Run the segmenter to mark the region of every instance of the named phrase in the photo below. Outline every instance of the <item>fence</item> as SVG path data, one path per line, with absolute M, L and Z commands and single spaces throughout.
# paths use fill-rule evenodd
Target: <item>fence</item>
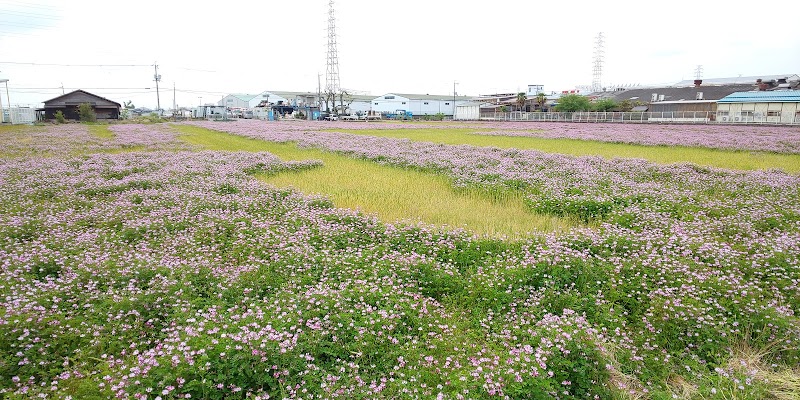
M 800 113 L 793 116 L 785 116 L 768 114 L 762 115 L 755 115 L 745 112 L 739 113 L 717 112 L 690 112 L 685 112 L 528 112 L 484 113 L 481 116 L 480 120 L 510 121 L 534 121 L 567 122 L 608 123 L 669 123 L 692 124 L 765 124 L 800 125 Z
M 5 123 L 20 124 L 30 124 L 36 122 L 36 113 L 35 109 L 31 108 L 23 107 L 14 107 L 10 108 L 2 108 L 3 117 L 2 121 Z

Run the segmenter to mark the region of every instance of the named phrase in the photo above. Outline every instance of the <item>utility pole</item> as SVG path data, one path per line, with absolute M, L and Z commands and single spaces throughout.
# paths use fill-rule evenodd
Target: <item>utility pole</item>
M 65 94 L 63 83 L 62 81 L 61 84 L 62 94 Z
M 159 115 L 161 110 L 160 103 L 160 97 L 159 88 L 158 84 L 161 78 L 161 77 L 158 73 L 158 67 L 157 63 L 154 63 L 155 70 L 154 79 L 156 83 L 157 97 L 157 111 L 159 111 Z
M 318 107 L 321 113 L 322 109 L 321 90 L 321 75 L 322 74 L 318 73 Z
M 453 119 L 455 119 L 456 103 L 456 89 L 457 81 L 454 81 L 453 98 Z
M 173 113 L 177 110 L 176 101 L 176 89 L 175 82 L 173 82 Z

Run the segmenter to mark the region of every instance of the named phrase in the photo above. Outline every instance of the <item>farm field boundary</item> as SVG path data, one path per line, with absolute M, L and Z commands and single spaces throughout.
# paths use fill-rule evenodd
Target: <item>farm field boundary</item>
M 800 174 L 800 155 L 750 151 L 735 151 L 695 147 L 673 146 L 652 146 L 573 139 L 556 139 L 520 136 L 483 135 L 476 133 L 477 129 L 463 128 L 448 128 L 444 129 L 335 129 L 336 132 L 390 138 L 403 138 L 419 142 L 429 142 L 452 145 L 470 145 L 482 147 L 512 148 L 524 150 L 536 150 L 545 152 L 581 156 L 595 155 L 610 159 L 615 158 L 638 158 L 661 164 L 690 163 L 704 166 L 740 170 L 755 170 L 780 169 L 793 174 Z
M 190 126 L 178 126 L 184 141 L 210 150 L 223 151 L 265 151 L 276 155 L 284 161 L 318 159 L 323 161 L 323 167 L 276 174 L 263 174 L 258 176 L 260 180 L 278 187 L 292 187 L 304 193 L 328 195 L 337 207 L 349 208 L 376 214 L 384 221 L 424 222 L 439 226 L 466 228 L 478 234 L 513 237 L 533 231 L 561 231 L 578 224 L 570 219 L 537 214 L 530 211 L 524 203 L 522 193 L 506 192 L 501 194 L 489 193 L 475 189 L 455 188 L 448 177 L 432 173 L 380 165 L 370 161 L 351 158 L 316 149 L 302 149 L 291 143 L 275 143 L 247 138 Z

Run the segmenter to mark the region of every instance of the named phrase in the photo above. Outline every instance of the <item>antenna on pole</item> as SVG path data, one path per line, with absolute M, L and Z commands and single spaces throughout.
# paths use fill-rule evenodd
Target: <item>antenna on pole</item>
M 595 43 L 594 53 L 593 68 L 592 92 L 598 92 L 602 90 L 602 79 L 601 81 L 602 73 L 603 62 L 604 52 L 604 39 L 603 34 L 601 31 L 597 36 Z
M 697 80 L 701 80 L 703 76 L 703 66 L 698 64 L 695 70 L 695 79 Z
M 328 30 L 326 80 L 326 91 L 329 96 L 335 96 L 340 90 L 339 64 L 338 60 L 337 43 L 335 24 L 334 0 L 329 0 Z

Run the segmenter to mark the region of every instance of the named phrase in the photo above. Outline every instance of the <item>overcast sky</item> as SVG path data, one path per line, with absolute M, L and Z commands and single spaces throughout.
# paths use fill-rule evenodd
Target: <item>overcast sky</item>
M 592 82 L 593 47 L 598 31 L 605 34 L 604 84 L 666 84 L 693 78 L 696 65 L 703 64 L 704 78 L 800 73 L 800 36 L 795 25 L 781 17 L 797 7 L 794 1 L 774 0 L 759 6 L 741 5 L 728 1 L 586 1 L 554 2 L 522 0 L 491 1 L 453 0 L 406 0 L 402 1 L 336 0 L 336 10 L 341 86 L 377 96 L 390 92 L 409 93 L 452 94 L 454 80 L 458 94 L 471 95 L 522 90 L 529 84 L 544 84 L 546 92 L 572 89 Z M 133 100 L 136 106 L 156 107 L 153 63 L 159 64 L 162 108 L 171 108 L 176 85 L 178 106 L 218 101 L 226 93 L 258 93 L 264 90 L 316 91 L 319 73 L 325 86 L 328 0 L 272 1 L 176 1 L 0 0 L 0 78 L 9 79 L 11 103 L 35 105 L 60 94 L 62 83 L 66 91 L 81 88 L 119 102 Z M 131 65 L 129 66 L 66 66 L 62 65 Z

